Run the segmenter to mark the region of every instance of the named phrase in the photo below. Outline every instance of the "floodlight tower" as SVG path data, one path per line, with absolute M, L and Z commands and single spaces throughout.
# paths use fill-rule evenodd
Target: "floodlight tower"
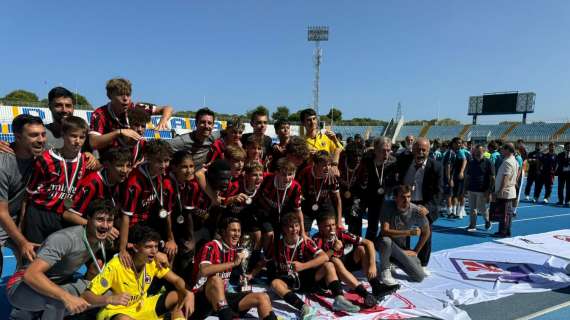
M 314 64 L 315 75 L 313 93 L 314 97 L 313 106 L 318 118 L 319 114 L 319 93 L 320 71 L 320 66 L 322 55 L 322 50 L 319 45 L 320 45 L 320 41 L 328 41 L 329 31 L 329 26 L 308 26 L 308 41 L 312 41 L 315 42 L 315 48 L 313 60 Z

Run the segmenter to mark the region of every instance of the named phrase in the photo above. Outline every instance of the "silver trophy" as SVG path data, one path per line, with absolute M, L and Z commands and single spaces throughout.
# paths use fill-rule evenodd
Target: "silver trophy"
M 243 275 L 240 281 L 240 292 L 248 292 L 252 290 L 251 284 L 249 282 L 246 276 L 248 269 L 249 260 L 254 247 L 254 240 L 250 234 L 244 234 L 242 237 L 240 246 L 239 250 L 246 253 L 241 263 L 241 268 L 243 272 Z

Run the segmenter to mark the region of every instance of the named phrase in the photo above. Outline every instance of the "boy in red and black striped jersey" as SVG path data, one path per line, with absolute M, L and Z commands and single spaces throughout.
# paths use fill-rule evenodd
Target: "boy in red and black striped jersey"
M 124 183 L 132 170 L 131 158 L 127 149 L 112 148 L 102 156 L 103 170 L 91 172 L 80 180 L 74 197 L 72 206 L 63 213 L 63 218 L 71 224 L 85 225 L 87 221 L 84 217 L 85 212 L 92 201 L 96 199 L 110 200 L 115 207 L 121 204 L 122 198 L 122 193 L 127 189 Z M 118 236 L 118 230 L 114 228 L 109 234 L 112 240 Z
M 208 194 L 201 188 L 196 186 L 192 195 L 192 204 L 193 208 L 191 211 L 193 217 L 194 229 L 194 233 L 196 244 L 201 240 L 209 240 L 213 237 L 221 215 L 221 210 L 219 206 L 214 206 Z M 231 178 L 231 170 L 229 162 L 224 159 L 216 159 L 209 167 L 205 175 L 206 181 L 208 186 L 213 193 L 218 196 L 226 192 Z
M 152 140 L 147 143 L 145 150 L 146 162 L 131 172 L 127 182 L 127 186 L 122 205 L 122 216 L 120 220 L 120 240 L 119 247 L 121 260 L 126 266 L 131 264 L 130 257 L 127 251 L 127 244 L 129 229 L 137 224 L 149 225 L 159 232 L 165 242 L 164 251 L 171 260 L 177 252 L 177 247 L 172 230 L 172 223 L 170 215 L 172 209 L 174 194 L 174 182 L 166 175 L 171 157 L 171 151 L 169 146 L 164 140 Z
M 173 264 L 173 270 L 184 278 L 189 280 L 192 276 L 192 264 L 195 253 L 196 238 L 194 234 L 194 220 L 192 216 L 192 212 L 194 205 L 192 201 L 194 196 L 199 188 L 198 183 L 195 177 L 195 167 L 192 155 L 189 151 L 177 151 L 173 156 L 170 166 L 170 178 L 174 181 L 175 195 L 172 215 L 173 227 L 173 233 L 179 249 Z
M 301 187 L 298 182 L 294 180 L 295 166 L 285 158 L 278 160 L 278 171 L 265 177 L 253 199 L 254 212 L 246 217 L 248 218 L 244 223 L 247 227 L 247 232 L 253 233 L 256 239 L 262 239 L 262 245 L 265 252 L 269 252 L 270 247 L 278 237 L 281 231 L 280 222 L 282 215 L 288 212 L 294 212 L 298 217 L 301 222 L 303 221 L 303 214 L 301 210 Z M 301 233 L 305 233 L 303 224 L 301 223 Z
M 168 106 L 164 106 L 160 107 L 155 105 L 139 103 L 136 104 L 131 101 L 132 88 L 130 80 L 119 78 L 108 80 L 106 87 L 107 96 L 111 101 L 107 104 L 98 108 L 92 113 L 90 127 L 91 131 L 89 132 L 91 146 L 103 153 L 110 147 L 120 147 L 118 137 L 125 137 L 137 141 L 142 139 L 141 135 L 131 128 L 127 114 L 129 110 L 137 108 L 142 109 L 149 114 L 162 114 L 161 119 L 155 130 L 163 130 L 167 129 L 167 123 L 172 114 L 172 107 Z
M 271 320 L 278 319 L 273 312 L 269 296 L 265 293 L 242 292 L 234 293 L 226 293 L 232 269 L 241 266 L 242 260 L 248 258 L 246 251 L 238 252 L 237 246 L 241 236 L 241 225 L 239 219 L 232 217 L 227 217 L 222 220 L 220 228 L 221 239 L 208 242 L 200 249 L 199 258 L 200 263 L 194 266 L 194 274 L 195 284 L 194 289 L 196 297 L 195 303 L 196 307 L 195 317 L 201 319 L 206 318 L 213 310 L 221 320 L 228 320 L 233 318 L 233 313 L 237 312 L 241 314 L 252 308 L 257 308 L 260 319 Z
M 305 168 L 298 176 L 298 181 L 302 188 L 303 199 L 301 203 L 302 209 L 304 216 L 304 227 L 306 232 L 309 233 L 313 222 L 323 212 L 323 208 L 327 206 L 334 206 L 337 213 L 339 224 L 339 228 L 345 228 L 342 224 L 342 208 L 338 180 L 331 174 L 331 165 L 332 159 L 328 152 L 320 150 L 313 155 L 313 164 Z
M 358 312 L 359 308 L 348 301 L 343 295 L 342 287 L 335 270 L 334 264 L 329 261 L 328 257 L 312 240 L 301 235 L 301 222 L 295 213 L 287 213 L 282 220 L 282 226 L 283 238 L 279 240 L 277 246 L 268 254 L 275 270 L 271 276 L 271 288 L 289 304 L 302 311 L 303 319 L 310 318 L 314 315 L 315 310 L 309 307 L 293 292 L 297 290 L 312 291 L 319 282 L 324 282 L 325 286 L 329 288 L 334 298 L 333 308 L 335 311 Z
M 263 142 L 259 139 L 254 136 L 250 136 L 250 137 L 245 143 L 244 148 L 246 153 L 246 157 L 245 161 L 256 161 L 263 165 L 265 169 L 266 167 L 265 165 L 269 158 L 264 156 Z
M 146 125 L 151 119 L 150 114 L 142 109 L 135 108 L 129 111 L 128 116 L 130 127 L 142 137 L 142 138 L 138 140 L 134 140 L 130 138 L 124 138 L 119 137 L 119 142 L 126 141 L 123 144 L 127 146 L 131 149 L 132 157 L 132 161 L 133 167 L 137 167 L 139 165 L 144 162 L 144 148 L 146 141 L 144 138 L 144 135 L 146 130 Z
M 234 145 L 240 147 L 242 146 L 241 139 L 242 134 L 245 128 L 239 117 L 235 117 L 228 121 L 227 127 L 223 131 L 220 138 L 216 139 L 212 145 L 207 157 L 207 163 L 210 163 L 217 159 L 224 159 L 225 155 L 226 147 L 230 145 Z
M 34 243 L 42 243 L 50 234 L 63 228 L 64 224 L 62 216 L 66 208 L 70 207 L 73 203 L 72 198 L 76 192 L 78 183 L 88 172 L 86 166 L 86 158 L 81 149 L 87 137 L 88 127 L 86 122 L 81 118 L 73 116 L 69 116 L 62 120 L 62 129 L 64 144 L 62 148 L 44 151 L 40 157 L 36 158 L 33 167 L 32 176 L 27 186 L 28 202 L 23 228 L 23 234 L 30 241 Z
M 367 239 L 363 239 L 347 231 L 338 229 L 332 207 L 321 215 L 318 220 L 319 232 L 312 237 L 318 247 L 325 251 L 334 265 L 339 278 L 364 299 L 364 306 L 371 307 L 377 304 L 376 297 L 381 298 L 390 293 L 398 289 L 400 285 L 392 286 L 383 285 L 378 277 L 375 248 L 373 243 Z M 359 269 L 363 271 L 372 287 L 372 295 L 365 289 L 362 283 L 358 281 L 352 273 Z

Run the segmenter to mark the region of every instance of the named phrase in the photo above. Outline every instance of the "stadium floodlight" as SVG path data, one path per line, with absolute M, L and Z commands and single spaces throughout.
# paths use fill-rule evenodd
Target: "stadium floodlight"
M 314 65 L 315 75 L 313 91 L 314 98 L 313 106 L 318 118 L 319 114 L 319 95 L 320 71 L 320 67 L 322 56 L 322 51 L 319 45 L 321 41 L 328 41 L 329 35 L 329 26 L 308 26 L 308 41 L 315 42 L 316 45 L 314 53 Z

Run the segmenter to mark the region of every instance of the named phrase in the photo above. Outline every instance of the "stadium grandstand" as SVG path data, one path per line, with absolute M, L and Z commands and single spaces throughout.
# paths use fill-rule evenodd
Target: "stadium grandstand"
M 515 123 L 511 124 L 481 125 L 453 125 L 449 126 L 437 125 L 403 125 L 399 130 L 388 132 L 387 127 L 367 125 L 353 126 L 334 125 L 330 128 L 336 133 L 340 133 L 344 139 L 359 134 L 366 138 L 377 137 L 383 135 L 391 136 L 395 133 L 394 141 L 403 141 L 406 136 L 411 135 L 418 137 L 426 137 L 431 140 L 437 139 L 444 141 L 457 136 L 467 140 L 488 141 L 499 139 L 514 141 L 521 139 L 527 142 L 555 142 L 562 143 L 570 140 L 570 123 L 553 123 L 537 122 L 529 124 Z M 38 115 L 46 123 L 52 122 L 51 113 L 48 108 L 33 106 L 14 106 L 0 105 L 0 140 L 13 142 L 14 138 L 12 133 L 11 120 L 20 113 Z M 158 123 L 159 117 L 153 116 L 145 134 L 145 138 L 150 139 L 156 138 L 171 139 L 173 135 L 180 134 L 190 131 L 195 127 L 194 119 L 179 117 L 171 117 L 170 122 L 171 131 L 154 131 L 152 127 Z M 89 122 L 93 111 L 87 110 L 76 110 L 75 114 Z M 216 121 L 215 131 L 225 128 L 226 121 Z M 275 140 L 276 136 L 274 130 L 268 130 L 268 134 Z M 291 130 L 295 133 L 300 131 L 299 125 L 294 125 Z M 251 125 L 247 124 L 245 132 L 252 131 Z

